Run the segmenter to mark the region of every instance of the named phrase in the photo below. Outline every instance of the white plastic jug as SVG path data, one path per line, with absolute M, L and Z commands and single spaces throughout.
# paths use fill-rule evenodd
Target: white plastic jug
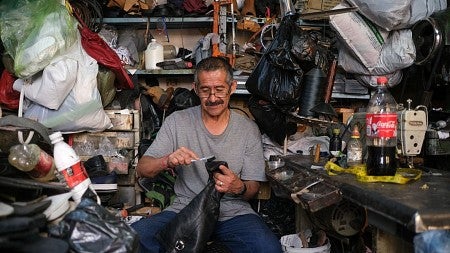
M 157 67 L 156 64 L 164 61 L 164 50 L 162 45 L 158 43 L 155 39 L 152 39 L 150 43 L 148 45 L 146 50 L 145 51 L 145 69 L 149 70 L 154 69 L 160 69 L 160 67 Z

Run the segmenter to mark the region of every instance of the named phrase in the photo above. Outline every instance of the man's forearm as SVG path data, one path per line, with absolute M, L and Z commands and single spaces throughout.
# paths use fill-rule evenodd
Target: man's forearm
M 152 178 L 156 176 L 161 172 L 169 168 L 168 159 L 168 155 L 160 158 L 156 158 L 148 156 L 142 156 L 139 160 L 138 164 L 137 165 L 136 172 L 139 177 L 147 177 Z

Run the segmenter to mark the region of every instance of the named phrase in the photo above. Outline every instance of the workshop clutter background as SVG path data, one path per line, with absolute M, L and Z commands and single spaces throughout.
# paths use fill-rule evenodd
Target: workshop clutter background
M 376 76 L 387 75 L 391 88 L 402 80 L 402 70 L 412 65 L 417 57 L 411 27 L 418 21 L 448 7 L 445 0 L 366 1 L 304 0 L 293 1 L 294 12 L 305 14 L 316 11 L 357 7 L 358 11 L 329 16 L 330 26 L 324 26 L 325 32 L 298 27 L 301 17 L 296 15 L 282 20 L 279 0 L 236 0 L 235 16 L 236 37 L 224 42 L 218 34 L 211 33 L 209 24 L 196 28 L 170 27 L 171 17 L 213 17 L 213 1 L 181 0 L 154 1 L 150 0 L 68 1 L 64 7 L 60 0 L 0 1 L 0 34 L 4 49 L 1 62 L 5 68 L 0 78 L 0 103 L 8 112 L 34 120 L 54 131 L 75 135 L 73 143 L 78 154 L 86 159 L 101 152 L 109 159 L 86 169 L 90 176 L 96 173 L 114 185 L 116 181 L 115 173 L 126 176 L 127 183 L 134 183 L 134 175 L 130 166 L 135 160 L 137 154 L 126 152 L 137 148 L 144 151 L 166 116 L 174 111 L 199 104 L 198 97 L 190 89 L 191 77 L 171 79 L 137 75 L 135 71 L 151 69 L 173 70 L 193 68 L 198 61 L 213 54 L 212 46 L 216 44 L 233 45 L 234 52 L 227 49 L 219 54 L 234 59 L 234 66 L 238 74 L 248 78 L 245 87 L 250 93 L 246 108 L 262 130 L 266 160 L 273 156 L 291 154 L 312 154 L 312 147 L 320 146 L 320 153 L 328 153 L 329 136 L 311 130 L 299 131 L 295 123 L 287 121 L 287 114 L 296 110 L 306 101 L 312 106 L 323 101 L 326 76 L 336 55 L 339 67 L 357 79 L 356 85 L 368 88 L 376 83 Z M 116 223 L 118 214 L 111 216 L 97 205 L 84 199 L 81 205 L 60 224 L 62 230 L 71 225 L 80 228 L 98 223 L 106 227 L 120 226 L 123 230 L 106 232 L 105 238 L 123 238 L 121 252 L 131 251 L 135 246 L 135 235 L 124 222 Z M 266 202 L 260 213 L 278 236 L 294 233 L 285 211 L 293 205 Z M 122 18 L 141 17 L 156 18 L 155 27 L 145 24 L 139 28 L 129 25 L 125 28 L 103 23 L 102 18 Z M 25 185 L 27 198 L 20 200 L 30 201 L 46 194 L 65 193 L 67 189 Z M 20 230 L 33 229 L 34 239 L 45 224 L 42 217 L 25 218 L 30 225 Z M 69 228 L 76 232 L 69 235 L 69 231 L 51 231 L 55 238 L 76 238 L 77 229 Z M 8 180 L 1 182 L 4 189 L 21 184 Z M 64 198 L 59 215 L 72 208 Z M 46 209 L 47 202 L 38 203 L 37 213 Z M 160 60 L 146 68 L 149 59 L 155 60 L 156 53 Z M 126 131 L 119 134 L 103 134 L 109 130 Z M 5 216 L 12 217 L 14 212 L 7 206 Z M 311 117 L 323 116 L 302 108 Z M 110 195 L 103 195 L 102 203 L 108 203 Z M 60 249 L 70 247 L 58 240 Z M 74 250 L 85 245 L 69 245 Z M 128 127 L 118 129 L 117 122 Z M 146 59 L 145 53 L 148 49 L 151 56 Z M 40 242 L 54 241 L 41 238 Z M 139 135 L 132 132 L 139 128 Z M 92 209 L 99 216 L 92 216 Z M 34 191 L 43 194 L 36 197 Z M 124 121 L 113 121 L 119 117 Z M 79 217 L 90 217 L 86 221 Z M 84 132 L 94 133 L 87 136 Z

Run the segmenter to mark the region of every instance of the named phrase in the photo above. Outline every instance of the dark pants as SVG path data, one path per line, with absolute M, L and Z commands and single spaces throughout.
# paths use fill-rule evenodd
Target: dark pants
M 226 221 L 217 222 L 215 231 L 211 239 L 216 240 L 223 244 L 234 253 L 244 253 L 248 252 L 263 253 L 278 253 L 282 252 L 281 246 L 279 240 L 259 216 L 254 214 L 248 214 L 235 217 Z M 164 211 L 147 218 L 142 219 L 130 225 L 138 232 L 140 239 L 140 253 L 149 252 L 155 253 L 165 252 L 154 236 L 165 224 L 175 217 L 175 212 Z

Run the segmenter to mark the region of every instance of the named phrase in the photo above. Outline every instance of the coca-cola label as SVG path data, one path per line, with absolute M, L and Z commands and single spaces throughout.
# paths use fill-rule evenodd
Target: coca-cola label
M 80 162 L 79 162 L 62 171 L 62 173 L 66 181 L 69 188 L 72 188 L 76 186 L 88 178 L 87 172 L 86 171 L 82 163 Z
M 373 138 L 387 138 L 396 137 L 397 131 L 397 113 L 387 113 L 389 114 L 384 113 L 380 114 L 368 113 L 366 115 L 366 136 Z

